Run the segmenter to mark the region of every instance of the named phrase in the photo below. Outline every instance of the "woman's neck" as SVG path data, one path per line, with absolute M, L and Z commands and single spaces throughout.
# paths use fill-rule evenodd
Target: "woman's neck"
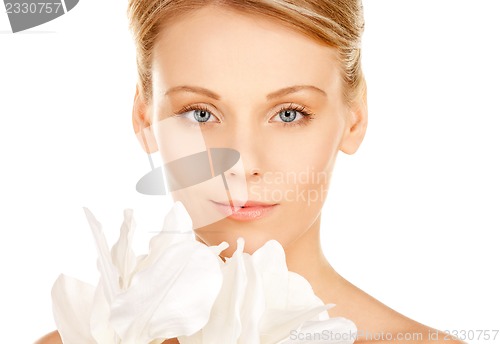
M 316 295 L 322 299 L 327 295 L 331 289 L 332 283 L 338 282 L 341 278 L 332 267 L 324 255 L 321 247 L 320 238 L 320 224 L 321 216 L 320 214 L 312 225 L 303 235 L 285 248 L 286 260 L 289 271 L 295 272 L 306 278 L 311 285 Z

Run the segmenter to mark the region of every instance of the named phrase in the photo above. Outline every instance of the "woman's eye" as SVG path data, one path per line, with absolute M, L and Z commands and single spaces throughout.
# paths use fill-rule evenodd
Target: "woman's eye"
M 300 111 L 292 109 L 286 109 L 280 111 L 277 116 L 280 120 L 277 121 L 280 122 L 292 122 L 296 120 L 298 116 L 299 117 L 299 121 L 304 116 Z
M 207 122 L 211 116 L 211 115 L 208 111 L 202 110 L 194 110 L 194 119 L 195 117 L 196 121 L 203 122 Z
M 192 109 L 194 110 L 185 111 L 182 115 L 186 117 L 190 122 L 199 123 L 213 122 L 217 122 L 215 116 L 205 109 Z

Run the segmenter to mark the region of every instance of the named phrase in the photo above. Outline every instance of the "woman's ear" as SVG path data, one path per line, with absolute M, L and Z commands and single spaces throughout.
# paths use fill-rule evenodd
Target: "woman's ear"
M 340 150 L 350 155 L 355 153 L 363 141 L 366 131 L 368 122 L 367 99 L 366 90 L 360 98 L 362 98 L 347 110 L 349 112 L 349 116 L 343 138 L 340 146 Z
M 158 151 L 158 148 L 156 140 L 154 136 L 153 128 L 151 126 L 150 114 L 148 112 L 148 107 L 141 93 L 138 85 L 136 85 L 136 92 L 134 100 L 132 115 L 133 128 L 137 138 L 143 149 L 146 153 L 150 154 Z

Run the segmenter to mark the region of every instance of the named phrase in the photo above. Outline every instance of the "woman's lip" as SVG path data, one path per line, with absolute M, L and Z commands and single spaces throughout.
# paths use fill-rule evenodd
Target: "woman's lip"
M 221 203 L 212 201 L 216 209 L 228 218 L 240 221 L 251 221 L 256 220 L 262 218 L 266 216 L 273 211 L 277 204 L 268 204 L 259 202 L 255 202 L 251 201 L 245 203 L 244 207 L 237 207 L 239 206 L 232 207 L 228 204 Z
M 233 200 L 232 203 L 235 207 L 246 207 L 265 206 L 272 206 L 277 204 L 260 202 L 256 201 L 245 201 Z M 212 202 L 227 206 L 230 206 L 230 203 L 226 201 L 224 202 L 212 201 Z

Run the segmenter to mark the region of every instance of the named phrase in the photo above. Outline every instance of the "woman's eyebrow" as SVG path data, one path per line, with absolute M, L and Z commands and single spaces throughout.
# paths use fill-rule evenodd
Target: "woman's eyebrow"
M 324 96 L 327 96 L 326 92 L 319 88 L 315 86 L 309 85 L 297 85 L 295 86 L 287 87 L 268 94 L 266 98 L 269 100 L 293 93 L 298 92 L 305 89 L 314 91 L 318 92 Z
M 278 90 L 271 93 L 266 96 L 267 100 L 271 100 L 285 95 L 293 93 L 298 92 L 305 89 L 314 91 L 319 93 L 323 95 L 323 96 L 327 96 L 326 92 L 319 88 L 315 86 L 309 85 L 295 85 Z M 183 86 L 177 86 L 169 89 L 165 92 L 165 96 L 169 95 L 173 93 L 184 92 L 198 93 L 207 96 L 216 100 L 220 100 L 221 98 L 219 95 L 207 89 L 202 87 L 182 85 Z
M 177 86 L 169 89 L 165 92 L 165 96 L 172 94 L 172 93 L 185 92 L 197 93 L 202 94 L 214 99 L 219 100 L 220 100 L 221 97 L 215 93 L 207 89 L 201 87 L 191 86 L 187 86 L 183 85 L 185 86 Z

